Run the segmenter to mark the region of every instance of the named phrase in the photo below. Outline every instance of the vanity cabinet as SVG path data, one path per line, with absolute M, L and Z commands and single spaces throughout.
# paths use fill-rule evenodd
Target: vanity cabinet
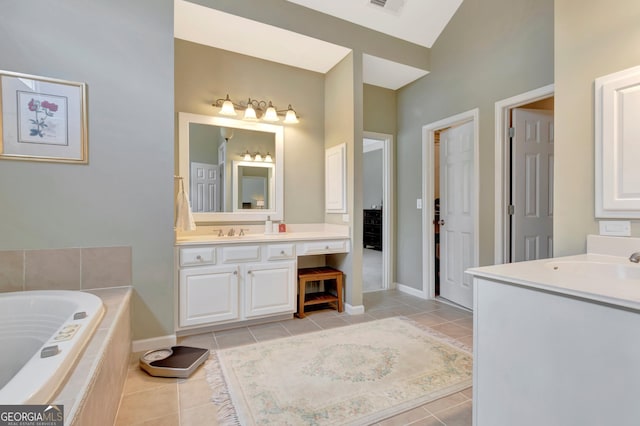
M 203 245 L 178 248 L 179 268 L 178 281 L 179 302 L 178 328 L 189 328 L 196 326 L 213 325 L 283 314 L 294 313 L 296 309 L 296 271 L 295 244 L 268 244 L 233 244 Z

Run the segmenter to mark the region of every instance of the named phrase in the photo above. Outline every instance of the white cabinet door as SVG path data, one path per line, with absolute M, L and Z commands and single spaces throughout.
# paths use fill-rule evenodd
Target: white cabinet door
M 640 65 L 595 79 L 595 155 L 596 165 L 595 182 L 596 186 L 595 201 L 595 213 L 597 218 L 640 218 L 640 174 L 638 166 L 640 162 L 640 121 L 637 116 L 640 109 Z
M 238 284 L 238 266 L 225 266 L 218 267 L 187 268 L 180 271 L 179 282 L 179 326 L 183 327 L 239 319 Z
M 296 293 L 296 262 L 276 262 L 247 265 L 245 274 L 244 297 L 245 317 L 249 318 L 278 313 L 295 313 Z

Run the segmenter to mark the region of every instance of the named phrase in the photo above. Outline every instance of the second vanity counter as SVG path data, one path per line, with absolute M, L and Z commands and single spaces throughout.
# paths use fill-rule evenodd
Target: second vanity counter
M 587 239 L 587 253 L 578 255 L 532 261 L 471 268 L 467 272 L 477 277 L 510 283 L 521 286 L 613 305 L 640 311 L 640 264 L 632 263 L 627 259 L 631 253 L 640 250 L 640 240 L 633 238 L 608 237 L 589 235 Z
M 640 265 L 629 261 L 629 255 L 640 250 L 640 239 L 628 237 L 607 237 L 590 235 L 587 239 L 587 254 L 501 265 L 473 268 L 466 272 L 473 274 L 474 306 L 473 343 L 474 356 L 473 375 L 473 424 L 478 426 L 597 425 L 605 424 L 636 425 L 640 416 L 640 406 L 636 402 L 640 389 L 640 369 L 637 361 L 640 357 Z

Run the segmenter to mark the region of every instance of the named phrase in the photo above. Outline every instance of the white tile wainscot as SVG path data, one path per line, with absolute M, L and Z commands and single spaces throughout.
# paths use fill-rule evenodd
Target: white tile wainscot
M 176 239 L 176 289 L 177 311 L 176 329 L 179 336 L 211 329 L 220 329 L 249 324 L 279 320 L 291 317 L 297 308 L 297 270 L 298 256 L 309 256 L 348 253 L 350 249 L 349 227 L 327 224 L 288 225 L 285 233 L 264 234 L 264 226 L 231 225 L 199 227 L 197 231 L 178 235 Z M 230 229 L 234 229 L 233 236 L 228 236 Z
M 638 424 L 640 409 L 637 399 L 640 389 L 640 267 L 627 259 L 632 252 L 640 251 L 640 238 L 587 236 L 587 254 L 535 261 L 475 268 L 468 271 L 474 276 L 474 340 L 473 424 L 477 426 L 528 425 L 595 425 L 609 424 L 624 425 Z

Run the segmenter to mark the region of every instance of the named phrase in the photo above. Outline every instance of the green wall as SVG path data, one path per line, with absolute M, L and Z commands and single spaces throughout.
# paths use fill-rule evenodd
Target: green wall
M 192 113 L 206 115 L 217 115 L 217 108 L 210 106 L 214 101 L 229 94 L 235 102 L 249 98 L 270 101 L 280 109 L 286 109 L 290 103 L 301 118 L 298 124 L 284 125 L 284 163 L 284 221 L 291 223 L 316 223 L 324 221 L 324 75 L 182 40 L 175 38 L 175 111 Z M 233 136 L 228 145 L 228 156 L 237 152 L 232 148 L 241 142 Z M 240 151 L 252 148 L 242 144 Z
M 89 165 L 76 165 L 12 161 L 2 161 L 0 165 L 0 250 L 86 247 L 131 246 L 133 259 L 132 280 L 134 288 L 133 313 L 134 340 L 173 333 L 174 286 L 173 281 L 173 156 L 174 152 L 173 89 L 173 2 L 169 0 L 119 0 L 88 2 L 76 0 L 40 1 L 4 1 L 0 1 L 0 69 L 86 83 L 88 88 Z
M 555 256 L 583 253 L 586 248 L 586 234 L 598 234 L 598 225 L 595 219 L 594 200 L 595 189 L 594 180 L 594 80 L 599 77 L 640 64 L 640 3 L 636 0 L 619 0 L 615 2 L 555 0 L 555 79 L 556 83 L 555 112 L 556 146 L 555 150 L 554 235 Z M 640 226 L 637 221 L 632 224 L 632 236 L 640 236 Z
M 416 199 L 421 198 L 421 172 L 422 126 L 479 107 L 480 215 L 480 228 L 477 233 L 480 243 L 480 265 L 493 264 L 494 237 L 494 108 L 497 101 L 553 83 L 553 0 L 465 0 L 431 49 L 431 73 L 398 91 L 397 188 L 397 282 L 415 288 L 422 288 L 422 235 L 421 210 L 416 209 Z

